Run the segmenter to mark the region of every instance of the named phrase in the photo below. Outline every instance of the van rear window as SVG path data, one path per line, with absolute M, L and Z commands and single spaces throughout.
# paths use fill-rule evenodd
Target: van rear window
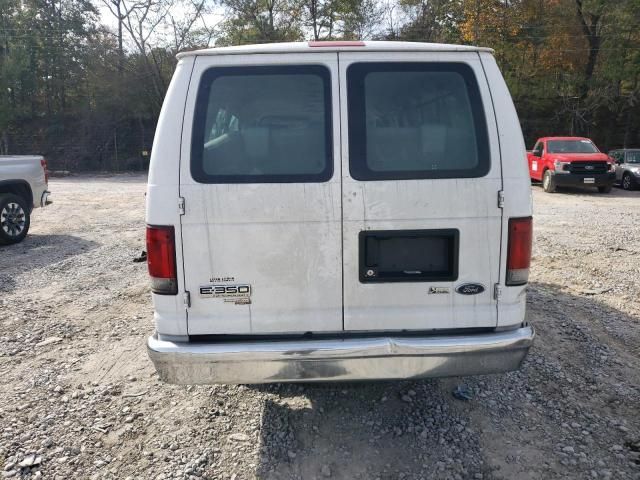
M 198 90 L 191 149 L 191 170 L 194 180 L 203 183 L 258 183 L 323 182 L 329 180 L 333 173 L 332 147 L 330 74 L 327 68 L 316 65 L 293 66 L 218 67 L 207 70 L 203 75 Z
M 415 63 L 386 62 L 384 63 L 353 63 L 347 71 L 349 127 L 350 176 L 358 180 L 385 180 L 482 177 L 490 170 L 490 156 L 485 115 L 475 75 L 469 66 L 458 63 Z

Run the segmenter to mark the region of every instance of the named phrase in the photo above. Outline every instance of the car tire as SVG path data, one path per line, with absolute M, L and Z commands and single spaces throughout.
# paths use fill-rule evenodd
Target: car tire
M 27 202 L 24 198 L 14 194 L 6 193 L 8 194 L 0 194 L 0 245 L 6 245 L 18 243 L 24 239 L 28 232 L 30 224 L 30 213 Z
M 553 193 L 556 191 L 556 187 L 554 179 L 549 170 L 545 170 L 542 181 L 543 190 L 548 193 Z
M 622 178 L 621 185 L 624 190 L 634 190 L 635 184 L 634 186 L 634 181 L 630 174 L 629 173 L 625 173 Z
M 606 186 L 603 186 L 597 187 L 599 193 L 605 193 L 603 194 L 610 193 L 612 190 L 612 186 L 610 185 Z

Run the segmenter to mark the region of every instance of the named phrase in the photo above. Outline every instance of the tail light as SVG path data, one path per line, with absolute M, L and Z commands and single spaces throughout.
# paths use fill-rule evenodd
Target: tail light
M 48 172 L 46 159 L 42 158 L 40 163 L 43 169 L 45 181 L 48 185 Z
M 175 234 L 173 226 L 147 226 L 146 234 L 147 256 L 147 260 L 148 268 L 151 279 L 151 289 L 153 293 L 165 295 L 173 295 L 177 294 L 177 276 L 175 246 Z
M 528 282 L 532 247 L 532 217 L 526 217 L 522 218 L 513 218 L 509 219 L 509 232 L 508 241 L 507 264 L 506 285 L 510 286 L 523 285 Z

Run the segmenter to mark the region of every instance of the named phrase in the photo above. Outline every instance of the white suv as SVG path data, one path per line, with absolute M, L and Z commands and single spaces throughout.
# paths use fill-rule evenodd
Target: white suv
M 148 350 L 161 378 L 170 383 L 249 383 L 411 378 L 492 373 L 518 369 L 535 336 L 525 320 L 525 294 L 531 251 L 531 198 L 524 143 L 514 105 L 490 49 L 465 46 L 392 42 L 312 42 L 219 48 L 182 53 L 162 108 L 153 146 L 147 197 L 147 245 L 157 332 L 148 340 Z

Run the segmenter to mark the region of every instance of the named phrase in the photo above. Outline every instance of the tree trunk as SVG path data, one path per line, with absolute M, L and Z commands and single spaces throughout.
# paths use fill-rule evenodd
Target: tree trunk
M 121 11 L 121 0 L 116 0 L 116 9 L 118 20 L 118 71 L 120 76 L 122 76 L 123 72 L 124 59 L 123 44 L 123 17 Z
M 0 137 L 0 155 L 6 155 L 9 153 L 8 142 L 8 135 L 6 130 L 5 129 Z
M 275 0 L 268 2 L 268 6 L 269 28 L 269 40 L 273 40 L 274 32 L 274 14 Z
M 318 20 L 317 22 L 318 16 L 318 3 L 317 5 L 318 0 L 310 0 L 310 13 L 312 21 L 314 40 L 319 40 L 319 35 Z
M 588 43 L 589 51 L 588 59 L 585 68 L 583 80 L 579 94 L 580 99 L 583 100 L 588 96 L 590 88 L 590 82 L 593 76 L 599 53 L 601 44 L 601 37 L 599 36 L 598 29 L 601 15 L 588 14 L 589 18 L 589 24 L 585 18 L 585 13 L 583 9 L 583 0 L 576 0 L 577 13 L 582 26 L 583 34 Z

